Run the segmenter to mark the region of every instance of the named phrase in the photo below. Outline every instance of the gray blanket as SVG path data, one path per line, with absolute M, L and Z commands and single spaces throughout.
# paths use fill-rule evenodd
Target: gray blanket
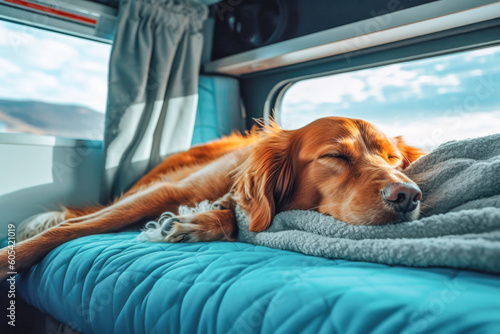
M 241 210 L 237 207 L 237 218 L 240 231 L 239 239 L 244 242 L 335 259 L 341 259 L 420 267 L 439 266 L 480 270 L 500 274 L 500 134 L 485 137 L 446 143 L 415 162 L 405 170 L 406 174 L 419 185 L 423 193 L 421 219 L 398 224 L 377 226 L 355 226 L 346 224 L 331 217 L 310 211 L 288 211 L 277 214 L 269 229 L 256 234 L 248 231 L 248 222 Z

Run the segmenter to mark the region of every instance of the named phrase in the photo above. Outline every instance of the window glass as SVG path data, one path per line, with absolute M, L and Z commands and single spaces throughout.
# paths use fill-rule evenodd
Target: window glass
M 300 81 L 291 86 L 285 93 L 277 119 L 281 126 L 287 129 L 296 129 L 318 118 L 329 116 L 339 116 L 364 119 L 373 123 L 380 129 L 390 136 L 402 135 L 409 143 L 427 150 L 431 150 L 440 144 L 452 140 L 477 137 L 500 132 L 500 46 L 481 49 L 391 65 Z
M 103 137 L 105 105 L 106 106 L 108 62 L 111 48 L 108 44 L 0 20 L 0 132 L 17 132 L 99 140 Z

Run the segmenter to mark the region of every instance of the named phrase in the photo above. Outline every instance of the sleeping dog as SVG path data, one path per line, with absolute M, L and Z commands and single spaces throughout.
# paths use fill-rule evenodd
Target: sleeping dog
M 193 206 L 205 200 L 211 201 L 210 210 L 162 219 L 158 228 L 159 238 L 167 242 L 189 242 L 223 240 L 235 240 L 237 232 L 234 208 L 238 204 L 248 217 L 250 230 L 256 232 L 265 230 L 278 212 L 295 209 L 318 211 L 350 224 L 363 225 L 376 225 L 413 220 L 419 216 L 421 193 L 417 185 L 400 172 L 423 154 L 420 150 L 405 144 L 401 137 L 389 138 L 371 124 L 363 120 L 333 117 L 317 120 L 302 128 L 291 131 L 282 130 L 275 123 L 241 136 L 236 134 L 211 143 L 193 147 L 187 151 L 171 155 L 134 185 L 129 191 L 109 205 L 78 209 L 67 208 L 60 212 L 48 212 L 30 218 L 21 225 L 19 235 L 23 241 L 16 246 L 16 270 L 27 269 L 56 247 L 66 242 L 83 236 L 120 230 L 131 225 L 157 219 L 165 212 L 179 213 L 178 206 Z M 8 250 L 4 248 L 0 252 L 0 276 L 6 275 L 8 263 Z

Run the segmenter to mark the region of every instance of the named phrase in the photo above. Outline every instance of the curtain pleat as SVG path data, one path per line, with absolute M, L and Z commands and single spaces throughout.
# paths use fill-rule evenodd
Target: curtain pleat
M 203 40 L 201 29 L 207 14 L 207 7 L 197 2 L 176 0 L 129 0 L 120 2 L 117 29 L 110 57 L 108 98 L 104 144 L 104 172 L 101 199 L 106 201 L 124 192 L 139 178 L 160 162 L 166 155 L 189 148 L 192 136 L 196 114 L 198 80 Z

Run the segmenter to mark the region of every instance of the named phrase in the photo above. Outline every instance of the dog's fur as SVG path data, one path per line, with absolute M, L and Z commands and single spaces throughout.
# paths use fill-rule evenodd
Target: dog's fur
M 419 212 L 419 195 L 414 198 L 416 207 L 398 211 L 382 196 L 384 189 L 392 185 L 407 185 L 419 189 L 400 171 L 423 154 L 420 150 L 405 144 L 400 137 L 390 139 L 366 121 L 343 118 L 322 118 L 298 130 L 285 131 L 273 124 L 259 131 L 253 131 L 245 136 L 233 135 L 212 143 L 194 147 L 187 151 L 169 156 L 158 166 L 136 183 L 128 192 L 108 206 L 99 206 L 83 209 L 66 209 L 62 212 L 46 213 L 33 217 L 24 223 L 19 236 L 24 240 L 16 246 L 16 269 L 21 270 L 30 267 L 54 248 L 70 240 L 87 235 L 109 232 L 160 218 L 158 223 L 149 224 L 149 239 L 171 242 L 188 242 L 222 240 L 235 240 L 237 232 L 234 210 L 236 203 L 248 215 L 250 231 L 263 231 L 270 225 L 276 213 L 291 209 L 314 210 L 327 214 L 347 223 L 373 225 L 417 219 Z M 206 209 L 201 212 L 185 211 L 178 217 L 180 205 L 193 206 L 207 200 Z M 0 251 L 0 276 L 7 273 L 7 248 Z

